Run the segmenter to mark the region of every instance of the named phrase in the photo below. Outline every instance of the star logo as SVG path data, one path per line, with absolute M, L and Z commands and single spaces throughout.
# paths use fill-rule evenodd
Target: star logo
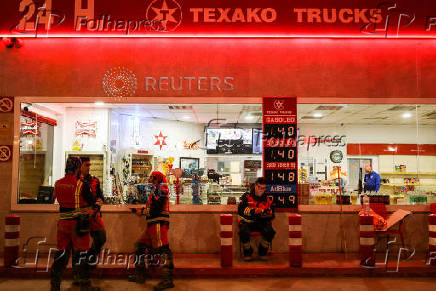
M 283 110 L 284 108 L 284 101 L 282 100 L 275 100 L 274 103 L 274 108 L 277 110 Z
M 159 135 L 154 135 L 155 139 L 156 137 L 156 143 L 155 141 L 154 145 L 159 145 L 161 151 L 164 145 L 168 145 L 167 144 L 165 141 L 165 140 L 167 137 L 168 136 L 164 136 L 161 131 L 160 131 Z
M 146 16 L 149 21 L 153 23 L 153 22 L 157 22 L 161 23 L 164 28 L 166 32 L 175 30 L 180 24 L 182 20 L 182 12 L 181 7 L 177 1 L 173 0 L 153 0 L 147 8 L 146 12 Z

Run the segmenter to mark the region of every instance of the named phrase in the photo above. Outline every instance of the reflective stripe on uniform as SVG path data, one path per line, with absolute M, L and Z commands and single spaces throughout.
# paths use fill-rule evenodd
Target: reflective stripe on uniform
M 83 184 L 80 179 L 77 182 L 75 193 L 75 207 L 76 209 L 80 208 L 80 197 L 81 189 Z
M 247 219 L 242 216 L 238 215 L 240 216 L 238 216 L 239 220 L 249 223 L 253 223 L 255 221 Z
M 157 242 L 157 246 L 158 248 L 162 246 L 163 245 L 161 239 L 161 233 L 160 224 L 156 224 L 156 230 Z

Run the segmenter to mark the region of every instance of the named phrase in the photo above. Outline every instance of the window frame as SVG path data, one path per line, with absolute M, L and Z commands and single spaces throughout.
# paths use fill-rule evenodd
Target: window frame
M 58 212 L 58 205 L 52 204 L 18 204 L 18 186 L 19 154 L 20 132 L 20 119 L 21 103 L 93 103 L 98 100 L 107 103 L 165 104 L 172 104 L 176 103 L 185 104 L 262 104 L 262 97 L 246 97 L 242 96 L 226 97 L 130 97 L 126 100 L 119 100 L 115 98 L 107 97 L 27 97 L 14 97 L 14 119 L 13 148 L 11 184 L 11 212 L 38 212 L 49 213 Z M 319 103 L 326 104 L 423 104 L 436 105 L 436 98 L 359 98 L 337 97 L 297 97 L 297 104 L 315 104 Z M 235 213 L 237 209 L 236 205 L 170 205 L 170 211 L 177 213 Z M 354 213 L 360 211 L 360 205 L 298 205 L 298 212 L 323 213 Z M 393 211 L 396 209 L 406 209 L 415 212 L 429 212 L 430 208 L 430 204 L 423 204 L 419 205 L 388 205 L 388 211 Z M 124 205 L 103 205 L 102 212 L 123 213 L 129 213 L 132 206 Z M 140 207 L 140 205 L 135 205 L 135 207 Z

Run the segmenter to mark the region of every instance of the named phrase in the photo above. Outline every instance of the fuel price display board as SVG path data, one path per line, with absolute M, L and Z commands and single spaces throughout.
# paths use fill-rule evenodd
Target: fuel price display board
M 297 156 L 297 103 L 295 97 L 263 97 L 263 162 L 264 176 L 268 181 L 266 195 L 273 197 L 273 201 L 276 208 L 289 210 L 298 208 L 297 189 L 298 177 L 297 173 L 298 167 Z

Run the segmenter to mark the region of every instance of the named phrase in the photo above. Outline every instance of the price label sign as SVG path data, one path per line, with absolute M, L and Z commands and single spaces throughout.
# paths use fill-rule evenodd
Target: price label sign
M 279 209 L 289 210 L 298 208 L 297 190 L 298 176 L 298 160 L 297 145 L 296 141 L 297 137 L 297 103 L 295 97 L 263 97 L 263 162 L 264 176 L 268 181 L 266 193 L 273 198 L 275 207 Z

